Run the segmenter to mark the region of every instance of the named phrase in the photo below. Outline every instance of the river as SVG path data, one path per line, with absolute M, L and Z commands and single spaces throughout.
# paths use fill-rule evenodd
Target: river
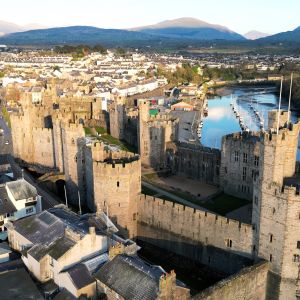
M 235 132 L 241 131 L 239 121 L 233 111 L 231 104 L 232 102 L 240 115 L 243 117 L 244 123 L 251 131 L 257 131 L 260 127 L 260 123 L 254 111 L 257 111 L 263 121 L 263 127 L 266 129 L 268 125 L 267 120 L 268 111 L 274 109 L 278 108 L 279 96 L 274 92 L 276 91 L 275 87 L 269 86 L 254 86 L 248 87 L 235 86 L 233 87 L 222 88 L 222 92 L 223 96 L 215 96 L 209 99 L 208 100 L 208 116 L 203 121 L 203 127 L 201 133 L 201 144 L 208 147 L 217 148 L 221 149 L 221 142 L 222 136 Z M 288 103 L 287 99 L 282 98 L 282 109 L 287 109 Z M 292 121 L 295 122 L 299 115 L 294 111 L 292 111 L 291 116 Z M 297 160 L 300 160 L 300 154 L 298 150 Z M 250 107 L 251 104 L 253 108 Z

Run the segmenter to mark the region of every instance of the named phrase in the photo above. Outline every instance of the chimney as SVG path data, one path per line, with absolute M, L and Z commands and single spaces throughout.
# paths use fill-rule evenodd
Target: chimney
M 89 227 L 89 234 L 91 235 L 95 235 L 95 227 Z

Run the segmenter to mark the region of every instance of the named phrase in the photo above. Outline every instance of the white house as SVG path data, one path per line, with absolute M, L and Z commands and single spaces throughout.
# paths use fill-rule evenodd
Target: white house
M 18 180 L 5 183 L 7 184 L 0 185 L 0 240 L 3 240 L 7 238 L 6 224 L 10 221 L 14 221 L 25 217 L 33 215 L 40 212 L 42 208 L 41 205 L 41 196 L 39 196 L 36 189 L 24 179 L 20 179 Z

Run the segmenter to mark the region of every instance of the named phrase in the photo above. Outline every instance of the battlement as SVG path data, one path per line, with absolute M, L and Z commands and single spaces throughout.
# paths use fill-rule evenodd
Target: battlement
M 207 220 L 207 222 L 212 223 L 219 224 L 220 227 L 234 227 L 239 230 L 242 231 L 252 230 L 252 226 L 249 224 L 243 223 L 239 221 L 232 219 L 227 218 L 214 213 L 203 210 L 193 208 L 173 202 L 165 200 L 151 196 L 142 194 L 139 201 L 147 202 L 151 205 L 158 207 L 162 210 L 164 209 L 163 207 L 171 209 L 174 211 L 185 213 L 185 214 L 195 218 Z
M 260 139 L 261 132 L 246 132 L 240 133 L 242 132 L 237 132 L 235 133 L 234 133 L 226 135 L 222 138 L 222 142 L 224 142 L 227 140 L 240 141 L 254 143 L 258 142 Z
M 93 161 L 93 169 L 95 173 L 95 174 L 100 173 L 101 173 L 106 176 L 117 177 L 121 174 L 122 175 L 124 175 L 129 174 L 127 175 L 133 174 L 133 172 L 138 175 L 140 174 L 141 166 L 140 160 L 135 158 L 135 160 L 121 161 Z
M 299 185 L 291 183 L 288 183 L 288 181 L 281 185 L 275 182 L 263 184 L 263 187 L 265 191 L 278 197 L 284 199 L 289 200 L 293 199 L 294 200 L 300 201 L 300 189 Z
M 298 122 L 294 124 L 290 123 L 287 127 L 283 127 L 279 128 L 279 132 L 267 131 L 269 132 L 263 132 L 261 136 L 262 140 L 265 144 L 271 144 L 280 142 L 285 140 L 287 136 L 293 136 L 298 139 L 298 136 L 300 127 L 300 123 Z
M 138 231 L 143 236 L 152 230 L 160 233 L 168 232 L 167 237 L 174 236 L 175 240 L 182 238 L 186 241 L 188 240 L 205 245 L 212 245 L 218 248 L 224 249 L 227 251 L 233 251 L 250 257 L 252 253 L 253 230 L 252 225 L 247 224 L 199 209 L 195 209 L 190 207 L 145 195 L 141 195 L 138 202 L 139 219 L 138 222 Z
M 176 146 L 178 147 L 185 148 L 189 150 L 196 151 L 200 151 L 208 153 L 211 153 L 220 154 L 220 150 L 218 149 L 207 147 L 203 146 L 199 144 L 183 142 L 178 141 L 177 143 L 176 141 Z

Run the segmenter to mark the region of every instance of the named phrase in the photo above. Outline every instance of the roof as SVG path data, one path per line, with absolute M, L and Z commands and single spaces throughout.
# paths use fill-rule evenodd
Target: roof
M 66 271 L 77 289 L 80 289 L 95 282 L 94 278 L 91 276 L 87 268 L 84 264 L 79 264 L 74 267 Z
M 166 272 L 161 268 L 156 266 L 152 266 L 146 263 L 141 259 L 137 257 L 133 257 L 125 255 L 119 255 L 107 263 L 95 274 L 95 278 L 107 286 L 125 299 L 140 300 L 152 300 L 157 299 L 159 292 L 159 283 L 160 277 Z
M 1 187 L 0 185 L 0 215 L 5 215 L 3 214 L 10 213 L 18 211 L 17 210 L 14 205 L 10 200 L 7 193 L 5 186 L 6 185 L 2 185 Z
M 6 242 L 2 242 L 1 244 L 0 242 L 0 255 L 6 254 L 10 254 L 12 251 L 8 244 Z
M 63 205 L 59 205 L 37 214 L 14 221 L 13 225 L 15 230 L 33 244 L 48 243 L 48 244 L 55 240 L 56 240 L 65 235 L 65 228 L 69 228 L 73 231 L 77 233 L 82 237 L 89 232 L 89 227 L 95 227 L 97 235 L 98 234 L 106 233 L 106 229 L 107 225 L 106 216 L 103 212 L 96 215 L 92 214 L 86 214 L 81 216 L 68 209 Z M 117 231 L 113 225 L 110 229 L 114 229 L 111 231 Z M 110 220 L 107 224 L 111 224 Z
M 37 288 L 33 281 L 29 275 L 23 268 L 22 268 L 11 271 L 4 272 L 0 273 L 0 290 L 1 300 L 12 300 L 10 299 L 19 300 L 42 300 L 43 298 Z
M 32 198 L 38 196 L 36 188 L 34 187 L 30 184 L 24 179 L 20 179 L 15 181 L 9 182 L 6 185 L 8 189 L 9 189 L 13 196 L 16 201 L 24 199 Z
M 27 253 L 33 257 L 38 261 L 39 261 L 48 254 L 50 256 L 56 260 L 57 260 L 76 244 L 74 241 L 64 236 L 56 240 L 49 244 L 44 244 L 46 243 L 34 245 Z

